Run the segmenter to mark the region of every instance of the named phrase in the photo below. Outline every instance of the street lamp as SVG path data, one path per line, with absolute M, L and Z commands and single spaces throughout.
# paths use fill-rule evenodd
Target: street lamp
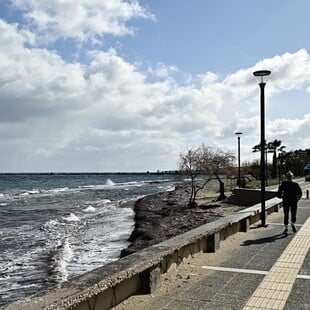
M 253 72 L 253 75 L 258 78 L 259 82 L 260 92 L 260 110 L 261 132 L 261 138 L 260 143 L 261 145 L 260 149 L 261 153 L 260 166 L 261 188 L 261 225 L 262 227 L 266 227 L 266 221 L 265 198 L 265 153 L 264 155 L 265 149 L 265 99 L 264 90 L 266 83 L 266 77 L 270 75 L 272 71 L 266 70 L 259 70 L 261 71 L 257 71 Z
M 235 135 L 237 136 L 238 140 L 238 185 L 240 189 L 241 186 L 240 170 L 240 138 L 242 134 L 242 132 L 236 132 Z

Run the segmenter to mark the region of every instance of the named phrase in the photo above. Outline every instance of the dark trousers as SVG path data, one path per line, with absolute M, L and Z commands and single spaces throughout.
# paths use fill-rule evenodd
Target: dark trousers
M 291 204 L 283 203 L 284 219 L 284 225 L 288 225 L 289 219 L 289 211 L 291 211 L 291 222 L 294 223 L 296 222 L 297 209 L 297 205 L 293 204 L 293 205 Z

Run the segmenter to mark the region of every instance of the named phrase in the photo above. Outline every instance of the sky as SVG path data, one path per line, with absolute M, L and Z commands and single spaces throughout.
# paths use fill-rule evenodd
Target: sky
M 0 172 L 133 172 L 173 170 L 178 168 L 180 154 L 204 143 L 234 153 L 237 157 L 237 139 L 234 132 L 241 131 L 241 162 L 259 159 L 259 153 L 252 153 L 252 147 L 260 142 L 260 89 L 252 72 L 259 70 L 271 70 L 265 89 L 266 141 L 281 140 L 287 151 L 310 148 L 310 37 L 309 0 L 212 0 L 135 0 L 0 0 Z

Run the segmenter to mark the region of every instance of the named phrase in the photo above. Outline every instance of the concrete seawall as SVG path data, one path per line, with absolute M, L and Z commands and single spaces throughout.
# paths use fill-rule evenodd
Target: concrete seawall
M 260 203 L 253 206 L 210 223 L 201 226 L 188 232 L 123 258 L 75 278 L 50 291 L 41 293 L 33 297 L 12 304 L 2 309 L 10 310 L 41 309 L 49 310 L 58 309 L 95 310 L 110 309 L 136 293 L 152 293 L 160 286 L 161 276 L 175 269 L 178 265 L 187 261 L 200 252 L 216 252 L 220 247 L 220 242 L 236 232 L 248 230 L 249 225 L 260 220 Z M 282 206 L 282 199 L 272 198 L 266 201 L 266 214 L 277 213 Z M 256 190 L 253 195 L 258 195 Z

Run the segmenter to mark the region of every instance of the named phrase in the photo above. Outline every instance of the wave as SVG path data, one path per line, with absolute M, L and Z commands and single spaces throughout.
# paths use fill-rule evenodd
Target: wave
M 128 239 L 134 227 L 134 217 L 133 204 L 137 199 L 149 194 L 167 189 L 170 185 L 166 180 L 152 180 L 150 176 L 144 177 L 128 176 L 122 177 L 110 175 L 91 178 L 73 178 L 51 177 L 43 182 L 25 182 L 0 192 L 0 204 L 1 220 L 6 223 L 11 223 L 1 230 L 0 236 L 7 244 L 4 260 L 0 260 L 0 296 L 4 296 L 8 300 L 20 298 L 25 294 L 31 294 L 37 290 L 28 288 L 29 283 L 38 285 L 38 289 L 64 281 L 119 258 L 120 251 L 128 245 Z M 15 291 L 8 292 L 7 287 L 12 287 L 18 283 Z M 6 203 L 9 207 L 1 206 Z M 18 215 L 21 209 L 22 216 Z M 24 197 L 19 194 L 26 193 Z
M 68 187 L 60 187 L 62 188 L 44 189 L 33 189 L 27 190 L 23 189 L 13 190 L 4 194 L 0 193 L 0 199 L 9 199 L 9 200 L 13 199 L 17 199 L 20 197 L 30 197 L 28 196 L 34 197 L 43 196 L 41 197 L 55 195 L 73 191 L 74 192 L 79 191 L 79 188 L 71 189 Z
M 95 212 L 96 210 L 97 209 L 92 206 L 90 206 L 86 207 L 84 210 L 83 208 L 83 212 Z
M 107 180 L 106 178 L 105 185 L 114 186 L 115 184 L 112 180 L 108 178 Z
M 67 268 L 68 265 L 73 257 L 73 252 L 70 245 L 68 238 L 64 239 L 66 240 L 60 241 L 59 240 L 59 244 L 56 247 L 53 253 L 52 261 L 53 279 L 62 282 L 67 280 L 69 275 Z
M 31 189 L 33 190 L 29 190 L 19 193 L 19 196 L 26 196 L 40 194 L 40 190 L 36 189 Z
M 29 192 L 24 192 L 19 194 L 21 196 L 28 196 L 29 194 Z
M 61 217 L 66 221 L 71 222 L 76 222 L 80 221 L 80 218 L 73 213 L 70 213 L 69 216 L 65 217 Z
M 30 194 L 38 194 L 41 192 L 37 189 L 33 189 L 27 192 Z
M 38 189 L 36 188 L 28 190 L 18 190 L 17 192 L 13 192 L 6 194 L 0 193 L 0 199 L 8 198 L 13 199 L 16 197 L 29 197 L 27 196 L 36 197 L 44 197 L 52 195 L 61 195 L 63 194 L 80 192 L 92 190 L 115 190 L 122 189 L 127 191 L 131 188 L 137 187 L 141 187 L 145 185 L 152 185 L 157 184 L 159 187 L 161 183 L 164 190 L 166 185 L 163 184 L 170 182 L 167 180 L 145 180 L 122 182 L 116 183 L 109 178 L 107 178 L 103 184 L 95 184 L 79 185 L 75 187 L 70 187 L 66 186 L 47 189 Z
M 57 193 L 62 192 L 69 191 L 69 187 L 63 187 L 59 188 L 56 188 L 48 190 L 46 191 L 49 192 L 53 192 Z
M 59 225 L 59 221 L 56 219 L 50 219 L 50 220 L 43 224 L 40 228 L 40 230 L 46 231 L 50 231 L 52 230 Z
M 168 179 L 160 180 L 146 180 L 134 181 L 122 182 L 116 183 L 111 180 L 110 178 L 106 179 L 103 185 L 97 184 L 99 185 L 90 185 L 82 186 L 79 188 L 94 189 L 104 189 L 105 187 L 106 186 L 110 188 L 111 187 L 123 188 L 124 187 L 132 187 L 136 186 L 139 187 L 144 185 L 147 184 L 153 185 L 154 184 L 158 184 L 171 182 L 172 181 Z
M 107 204 L 111 203 L 111 200 L 109 199 L 102 199 L 98 201 L 100 204 Z

